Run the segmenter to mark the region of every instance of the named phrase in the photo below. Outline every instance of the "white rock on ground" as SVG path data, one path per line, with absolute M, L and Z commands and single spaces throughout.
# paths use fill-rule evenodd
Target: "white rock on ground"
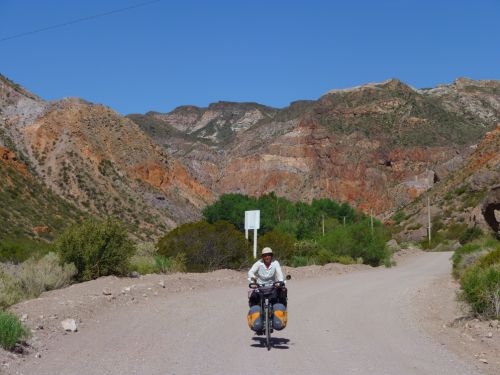
M 65 331 L 75 332 L 77 331 L 77 327 L 76 323 L 74 319 L 66 319 L 61 322 L 61 324 L 62 326 Z

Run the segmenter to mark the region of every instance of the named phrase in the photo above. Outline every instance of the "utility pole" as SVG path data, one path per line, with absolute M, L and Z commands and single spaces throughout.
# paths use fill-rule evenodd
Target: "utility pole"
M 346 216 L 343 216 L 343 226 L 347 225 L 346 224 Z
M 322 233 L 324 237 L 325 234 L 325 224 L 324 213 L 322 216 Z

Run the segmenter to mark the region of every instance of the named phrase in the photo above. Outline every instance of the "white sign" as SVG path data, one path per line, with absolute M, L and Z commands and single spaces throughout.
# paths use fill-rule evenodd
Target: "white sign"
M 254 210 L 250 211 L 245 211 L 245 230 L 249 230 L 260 229 L 260 210 Z
M 245 211 L 245 236 L 247 240 L 248 238 L 248 233 L 249 229 L 254 231 L 253 240 L 253 251 L 254 259 L 256 258 L 257 254 L 257 231 L 260 227 L 260 210 L 253 210 L 249 211 Z

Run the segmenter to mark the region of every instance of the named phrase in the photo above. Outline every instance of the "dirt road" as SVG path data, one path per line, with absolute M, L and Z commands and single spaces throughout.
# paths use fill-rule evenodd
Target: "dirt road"
M 408 259 L 396 267 L 365 270 L 335 277 L 327 276 L 289 282 L 289 325 L 284 331 L 275 333 L 274 346 L 268 353 L 257 336 L 252 335 L 246 324 L 245 288 L 241 285 L 167 295 L 152 300 L 146 305 L 138 304 L 107 312 L 79 332 L 66 335 L 51 343 L 42 358 L 30 358 L 14 371 L 19 374 L 230 374 L 354 374 L 478 374 L 477 370 L 460 360 L 442 345 L 427 336 L 414 322 L 412 292 L 450 271 L 449 253 L 426 253 Z

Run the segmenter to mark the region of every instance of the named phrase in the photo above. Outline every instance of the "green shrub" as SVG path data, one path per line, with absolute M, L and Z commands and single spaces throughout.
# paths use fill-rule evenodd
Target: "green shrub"
M 135 271 L 142 275 L 157 273 L 157 269 L 154 258 L 150 256 L 138 255 L 131 256 L 129 270 L 131 271 Z
M 382 227 L 375 227 L 372 234 L 369 221 L 365 220 L 345 227 L 341 226 L 328 233 L 323 237 L 319 239 L 319 243 L 328 251 L 335 256 L 348 256 L 354 259 L 363 258 L 364 263 L 369 265 L 376 266 L 383 264 L 386 259 L 390 259 L 391 255 L 390 251 L 386 248 L 387 235 Z
M 481 229 L 476 227 L 471 227 L 473 228 L 467 228 L 458 238 L 458 239 L 461 244 L 465 244 L 470 242 L 482 236 L 483 234 L 482 230 Z
M 158 272 L 162 273 L 166 273 L 172 271 L 173 271 L 174 261 L 174 259 L 162 256 L 155 256 L 154 258 L 156 269 Z
M 303 240 L 294 242 L 293 251 L 294 256 L 299 256 L 299 257 L 303 256 L 309 258 L 311 258 L 311 262 L 315 263 L 314 262 L 314 258 L 323 247 L 315 240 Z
M 60 288 L 70 285 L 72 279 L 76 274 L 76 267 L 72 264 L 60 264 L 60 260 L 56 253 L 50 253 L 38 260 L 32 258 L 21 264 L 17 265 L 5 265 L 0 268 L 0 289 L 2 292 L 0 295 L 0 307 L 4 308 L 26 299 L 38 297 L 42 292 Z
M 447 227 L 446 228 L 443 224 L 442 229 L 443 229 L 442 233 L 442 237 L 445 239 L 452 240 L 457 240 L 462 237 L 467 230 L 467 225 L 463 223 L 453 223 Z M 465 241 L 464 243 L 461 244 L 465 244 Z
M 338 258 L 338 256 L 334 254 L 331 250 L 323 249 L 321 249 L 318 253 L 316 258 L 318 263 L 318 264 L 323 265 L 335 262 Z
M 466 268 L 462 265 L 462 261 L 465 255 L 466 255 L 478 252 L 482 250 L 480 244 L 466 244 L 455 251 L 452 256 L 453 270 L 453 274 L 455 277 L 459 277 L 460 271 Z
M 431 244 L 427 239 L 420 242 L 421 249 L 432 249 L 441 244 L 447 244 L 449 240 L 458 241 L 463 245 L 481 237 L 484 233 L 478 227 L 470 228 L 464 223 L 458 223 L 454 222 L 447 226 L 439 219 L 433 221 L 432 228 Z
M 210 271 L 221 268 L 227 268 L 238 269 L 248 266 L 248 260 L 250 253 L 249 247 L 242 232 L 238 231 L 233 225 L 225 221 L 218 221 L 213 224 L 204 221 L 184 224 L 174 229 L 161 238 L 158 243 L 158 255 L 166 257 L 173 257 L 175 266 L 179 270 L 186 267 L 188 271 L 200 272 L 205 271 Z
M 398 210 L 392 217 L 392 220 L 398 224 L 402 221 L 406 219 L 406 215 L 405 211 L 401 209 L 402 210 Z
M 268 232 L 259 238 L 259 248 L 271 247 L 276 258 L 280 260 L 280 262 L 287 265 L 294 255 L 294 249 L 295 242 L 294 238 L 289 235 L 276 230 Z
M 100 222 L 93 219 L 89 219 L 81 224 L 70 227 L 59 237 L 55 243 L 54 247 L 61 257 L 64 262 L 70 263 L 74 263 L 78 271 L 77 278 L 82 281 L 94 279 L 99 277 L 113 274 L 120 275 L 124 274 L 128 272 L 130 259 L 134 253 L 135 249 L 127 234 L 125 226 L 121 223 L 108 217 L 106 221 Z
M 313 258 L 306 256 L 297 255 L 293 256 L 290 262 L 289 262 L 291 267 L 301 267 L 310 265 L 315 264 Z
M 13 349 L 18 342 L 22 339 L 26 339 L 30 337 L 31 333 L 28 328 L 25 327 L 15 315 L 2 311 L 0 311 L 0 346 L 7 350 Z
M 461 299 L 467 302 L 471 307 L 473 312 L 484 317 L 495 318 L 500 318 L 500 265 L 496 264 L 485 268 L 474 266 L 467 269 L 460 280 L 462 291 L 460 295 Z
M 185 272 L 187 271 L 187 267 L 188 259 L 186 254 L 182 252 L 179 252 L 173 259 L 172 268 L 172 272 Z
M 460 187 L 459 187 L 454 190 L 454 193 L 458 196 L 459 196 L 466 192 L 467 191 L 467 187 L 468 186 L 464 185 Z
M 50 251 L 50 245 L 46 243 L 25 238 L 20 238 L 18 239 L 11 239 L 0 241 L 0 262 L 22 263 L 23 262 L 31 257 L 38 257 L 42 256 Z
M 486 268 L 493 265 L 498 264 L 500 264 L 500 248 L 497 248 L 486 255 L 480 258 L 477 263 L 478 267 L 482 268 Z
M 323 255 L 326 256 L 326 254 L 341 255 L 349 255 L 356 246 L 355 241 L 352 237 L 348 227 L 341 226 L 332 231 L 328 232 L 322 237 L 318 240 L 319 244 L 328 252 L 323 252 Z
M 351 257 L 349 256 L 339 256 L 338 258 L 337 256 L 336 262 L 345 265 L 355 264 L 358 262 Z
M 185 264 L 186 260 L 182 253 L 177 255 L 177 257 L 169 257 L 157 255 L 155 256 L 139 255 L 135 255 L 131 258 L 130 265 L 130 271 L 135 271 L 141 274 L 141 275 L 157 273 L 184 272 L 187 270 Z

